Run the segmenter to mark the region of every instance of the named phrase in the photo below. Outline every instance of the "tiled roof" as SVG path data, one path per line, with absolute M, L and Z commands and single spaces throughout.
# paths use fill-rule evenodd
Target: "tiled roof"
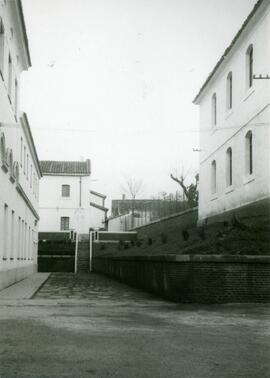
M 213 69 L 210 73 L 200 90 L 193 101 L 193 103 L 197 104 L 197 102 L 200 96 L 218 69 L 233 47 L 252 18 L 262 4 L 265 0 L 258 0 L 253 9 L 250 13 L 233 39 L 231 43 L 227 48 Z
M 90 175 L 91 171 L 90 166 L 90 160 L 88 159 L 85 161 L 48 161 L 46 160 L 40 161 L 41 170 L 43 175 L 69 175 L 74 176 L 72 175 L 81 176 L 79 175 L 85 176 Z

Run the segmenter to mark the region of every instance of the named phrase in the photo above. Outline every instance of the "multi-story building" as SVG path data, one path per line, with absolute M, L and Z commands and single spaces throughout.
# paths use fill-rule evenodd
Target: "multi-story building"
M 34 143 L 26 114 L 19 113 L 19 103 L 20 75 L 22 71 L 26 70 L 31 66 L 21 2 L 16 0 L 12 1 L 6 1 L 0 0 L 0 7 L 0 290 L 36 271 L 37 265 L 37 224 L 39 219 L 38 212 L 38 190 L 41 173 Z
M 199 221 L 225 212 L 261 201 L 268 202 L 270 191 L 270 161 L 269 156 L 270 134 L 270 82 L 269 78 L 270 62 L 270 46 L 269 42 L 270 28 L 270 5 L 269 0 L 259 0 L 225 52 L 218 62 L 195 98 L 194 103 L 200 105 L 200 177 L 199 200 Z
M 56 232 L 73 230 L 79 233 L 88 233 L 90 228 L 96 228 L 103 227 L 103 221 L 107 210 L 104 206 L 104 202 L 106 197 L 97 192 L 90 191 L 91 185 L 91 172 L 90 159 L 83 161 L 40 161 L 41 169 L 43 177 L 40 184 L 40 218 L 39 231 L 44 232 Z M 96 202 L 96 198 L 100 198 L 101 203 Z

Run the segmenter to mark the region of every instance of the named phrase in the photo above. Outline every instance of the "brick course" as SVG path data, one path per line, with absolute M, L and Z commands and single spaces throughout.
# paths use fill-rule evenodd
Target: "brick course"
M 184 303 L 241 303 L 250 302 L 257 303 L 270 301 L 270 257 L 252 256 L 217 256 L 213 255 L 209 256 L 189 256 L 151 257 L 96 257 L 93 261 L 93 268 L 94 272 L 102 273 L 123 282 L 150 292 L 173 301 Z

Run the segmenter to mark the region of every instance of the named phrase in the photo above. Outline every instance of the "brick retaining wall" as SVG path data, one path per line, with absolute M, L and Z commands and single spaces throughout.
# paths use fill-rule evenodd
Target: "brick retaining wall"
M 184 303 L 221 303 L 270 302 L 270 257 L 266 256 L 229 256 L 207 255 L 182 255 L 174 256 L 149 256 L 95 257 L 93 261 L 93 271 L 107 275 L 120 281 L 150 292 L 173 301 Z

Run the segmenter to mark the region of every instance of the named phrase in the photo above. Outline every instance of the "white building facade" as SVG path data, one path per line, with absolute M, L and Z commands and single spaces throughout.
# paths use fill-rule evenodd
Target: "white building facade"
M 200 176 L 199 199 L 199 222 L 211 217 L 236 208 L 269 198 L 270 192 L 270 161 L 269 157 L 270 137 L 270 80 L 266 79 L 270 72 L 270 5 L 269 0 L 259 0 L 238 33 L 207 79 L 193 103 L 200 105 Z
M 39 209 L 40 217 L 39 232 L 57 232 L 73 230 L 81 234 L 87 234 L 90 228 L 98 228 L 103 226 L 102 221 L 104 216 L 103 212 L 91 206 L 91 196 L 90 192 L 91 184 L 91 171 L 90 160 L 88 159 L 85 161 L 41 161 L 40 164 L 43 177 L 40 183 L 40 205 Z
M 38 213 L 38 201 L 39 181 L 41 174 L 37 155 L 31 132 L 26 114 L 19 113 L 19 100 L 20 76 L 21 72 L 28 69 L 31 65 L 23 16 L 21 2 L 15 1 L 0 1 L 0 290 L 24 278 L 37 271 L 37 227 L 39 218 Z

